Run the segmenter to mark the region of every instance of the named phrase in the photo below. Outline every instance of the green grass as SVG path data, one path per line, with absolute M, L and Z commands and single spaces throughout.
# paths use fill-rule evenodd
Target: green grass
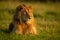
M 22 2 L 21 3 L 28 5 L 26 6 L 32 5 L 33 7 L 33 12 L 35 20 L 36 27 L 37 29 L 38 35 L 35 36 L 31 35 L 20 35 L 13 33 L 9 33 L 11 34 L 7 33 L 8 27 L 9 29 L 9 24 L 12 20 L 14 13 L 15 9 L 19 3 L 20 2 L 6 2 L 2 1 L 4 2 L 0 2 L 0 40 L 60 40 L 60 10 L 59 12 L 60 8 L 60 3 L 38 3 L 40 2 L 36 3 Z

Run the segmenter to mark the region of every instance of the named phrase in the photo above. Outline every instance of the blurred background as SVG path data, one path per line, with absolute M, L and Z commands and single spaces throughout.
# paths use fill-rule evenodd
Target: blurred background
M 60 40 L 60 0 L 0 0 L 0 40 L 56 40 Z M 13 16 L 15 12 L 16 7 L 21 3 L 22 4 L 26 4 L 24 5 L 28 6 L 32 5 L 33 7 L 33 12 L 32 12 L 34 16 L 35 20 L 35 25 L 37 29 L 38 35 L 34 36 L 30 35 L 24 35 L 25 37 L 25 39 L 24 39 L 22 35 L 20 35 L 13 33 L 8 34 L 7 31 L 9 27 L 9 25 L 13 18 Z

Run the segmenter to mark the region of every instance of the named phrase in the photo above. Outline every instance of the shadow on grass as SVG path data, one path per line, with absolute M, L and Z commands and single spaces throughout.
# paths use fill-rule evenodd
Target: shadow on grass
M 55 16 L 58 14 L 52 11 L 48 11 L 47 10 L 46 15 L 50 15 Z
M 15 13 L 15 9 L 10 9 L 6 8 L 4 9 L 0 9 L 0 12 L 8 12 L 10 14 L 14 14 Z
M 0 32 L 2 32 L 6 34 L 10 33 L 9 32 L 8 29 L 0 29 Z
M 60 13 L 56 13 L 52 11 L 47 11 L 45 15 L 45 19 L 50 20 L 60 21 Z
M 14 14 L 15 13 L 15 9 L 9 9 L 7 10 L 9 14 Z

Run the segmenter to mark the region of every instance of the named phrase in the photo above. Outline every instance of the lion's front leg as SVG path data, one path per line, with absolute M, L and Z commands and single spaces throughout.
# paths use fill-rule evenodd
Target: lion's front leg
M 16 27 L 16 31 L 15 32 L 19 34 L 23 34 L 23 29 L 22 25 L 17 25 Z
M 35 26 L 32 26 L 31 31 L 31 33 L 37 35 L 37 32 Z

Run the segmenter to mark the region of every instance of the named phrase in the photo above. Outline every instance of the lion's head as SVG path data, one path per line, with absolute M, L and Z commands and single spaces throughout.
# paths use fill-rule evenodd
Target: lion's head
M 31 19 L 31 11 L 32 7 L 30 6 L 31 7 L 27 7 L 24 5 L 19 5 L 16 9 L 16 14 L 14 16 L 14 20 L 20 23 L 23 23 L 30 19 Z

